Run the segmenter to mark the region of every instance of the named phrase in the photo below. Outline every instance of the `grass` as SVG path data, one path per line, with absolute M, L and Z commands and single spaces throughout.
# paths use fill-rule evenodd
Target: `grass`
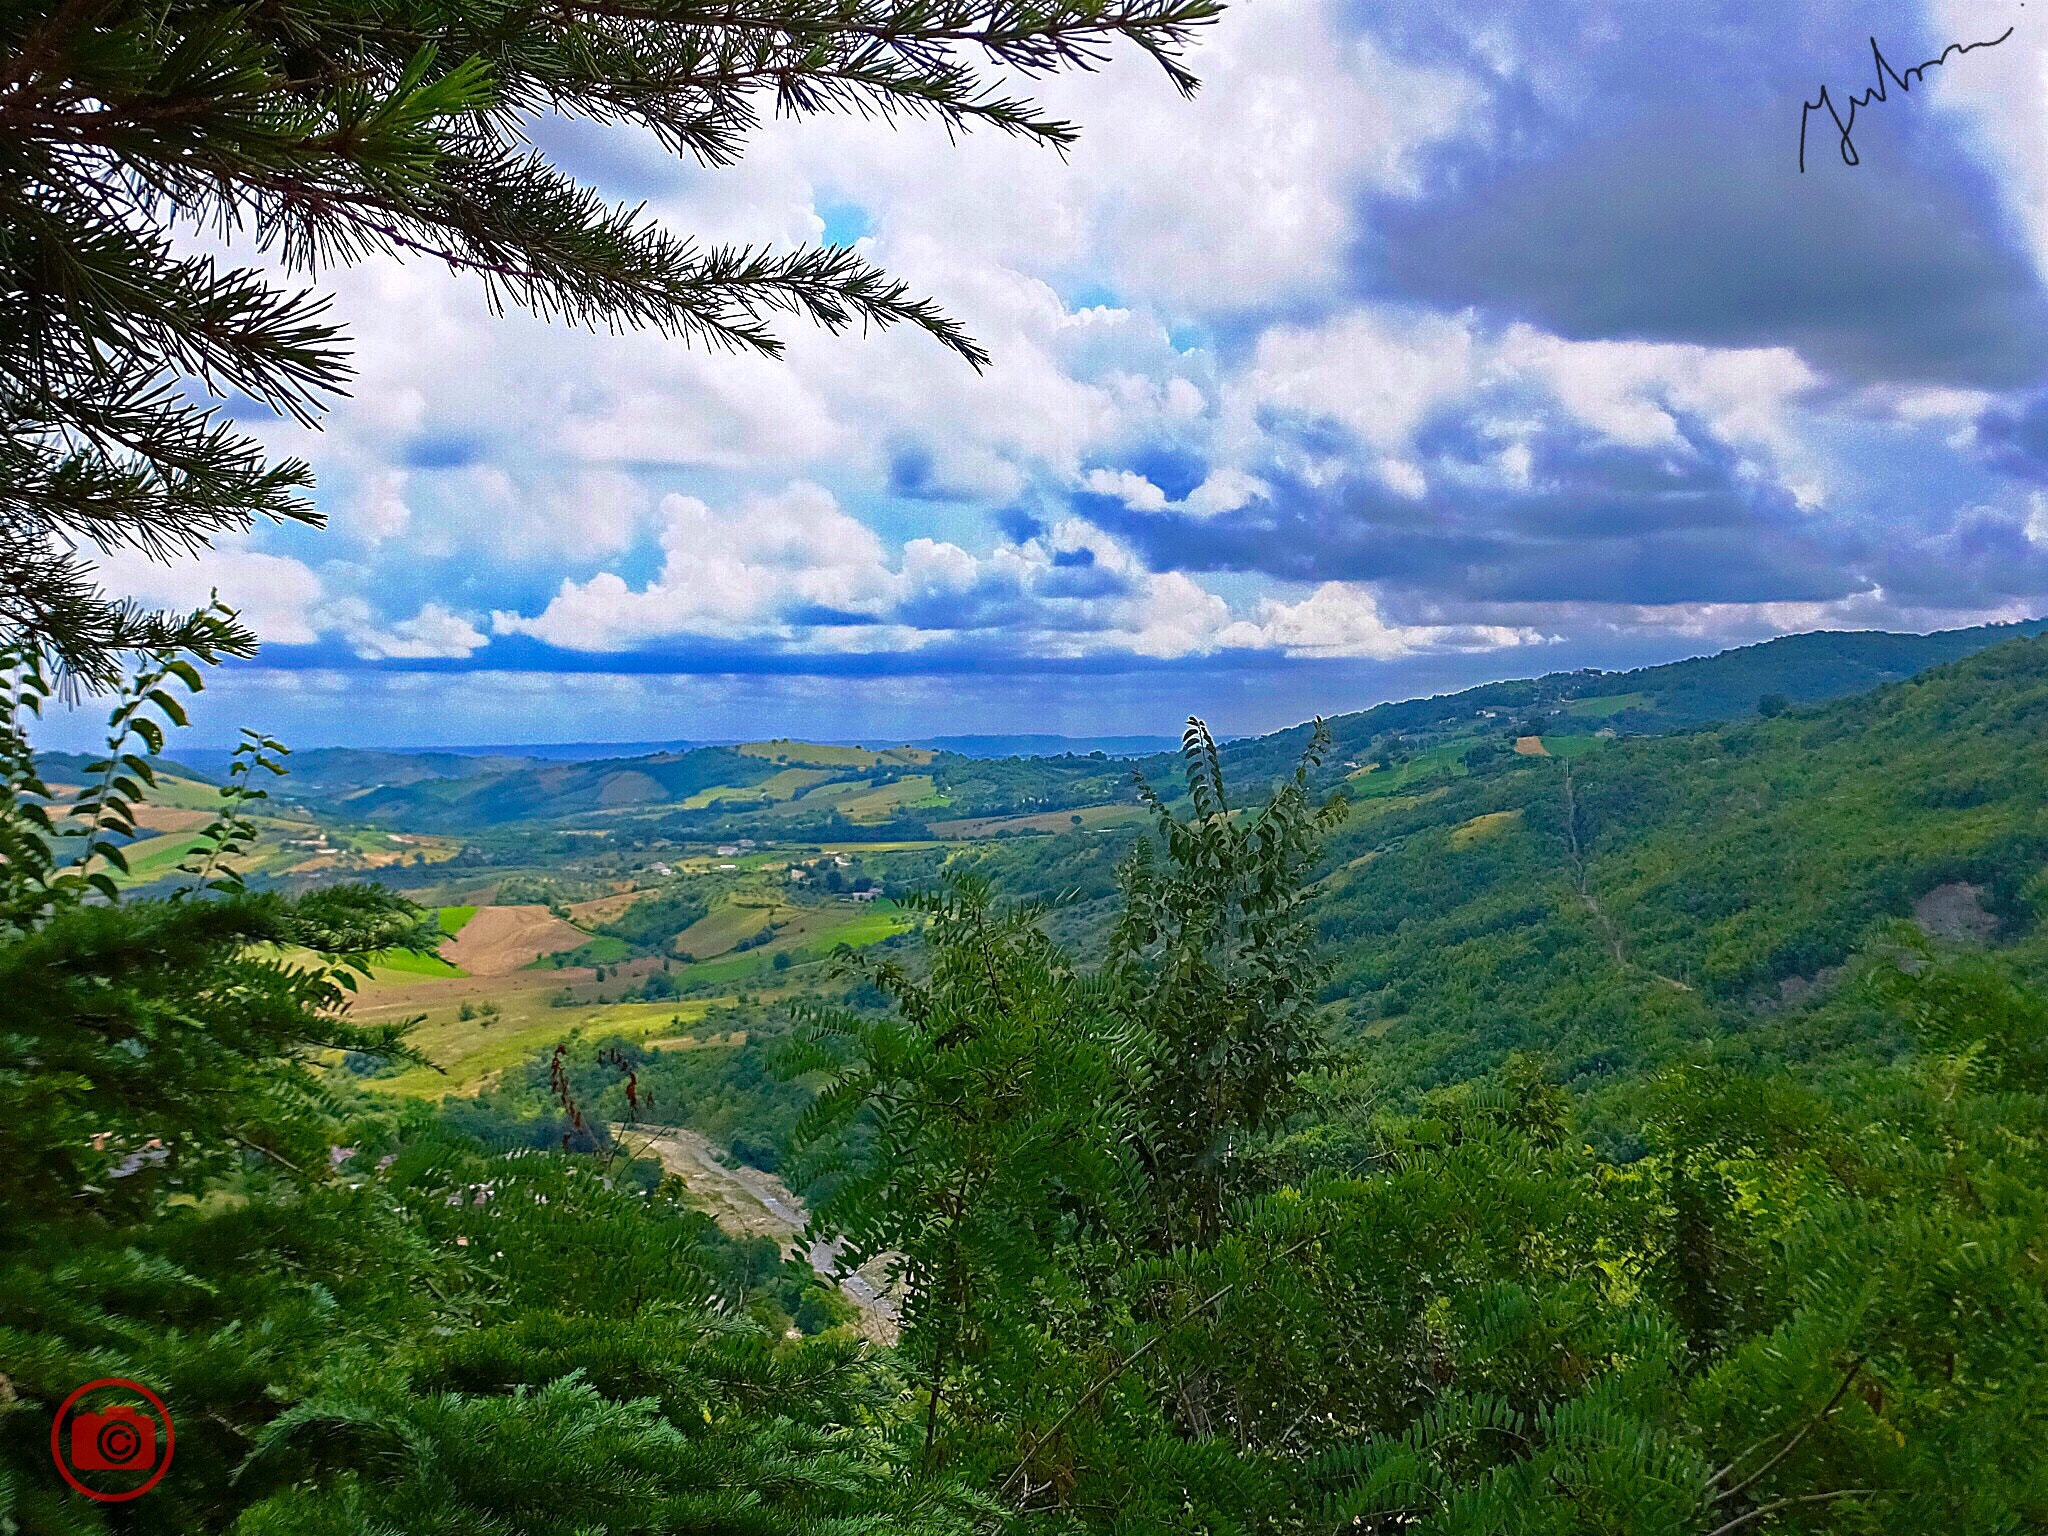
M 843 943 L 856 947 L 863 947 L 886 939 L 908 930 L 912 925 L 911 920 L 892 902 L 879 900 L 862 909 L 831 931 L 829 936 L 833 947 Z
M 435 955 L 422 954 L 407 950 L 387 950 L 371 955 L 369 959 L 373 969 L 408 975 L 436 977 L 465 977 L 468 972 Z
M 1481 815 L 1454 828 L 1448 838 L 1450 848 L 1459 849 L 1503 835 L 1520 825 L 1524 814 L 1520 808 Z
M 141 839 L 122 849 L 128 863 L 130 880 L 145 881 L 171 873 L 188 854 L 203 845 L 199 836 L 173 833 Z
M 712 911 L 678 936 L 674 946 L 677 951 L 707 960 L 725 953 L 775 920 L 782 910 L 779 904 L 754 905 L 742 900 L 729 900 L 715 906 Z
M 675 1002 L 600 1005 L 571 1009 L 537 1008 L 503 1015 L 494 1023 L 479 1018 L 463 1020 L 453 1014 L 429 1018 L 409 1038 L 440 1070 L 415 1068 L 388 1078 L 366 1080 L 364 1086 L 406 1097 L 429 1098 L 474 1090 L 486 1079 L 579 1030 L 587 1034 L 621 1035 L 637 1039 L 654 1038 L 700 1019 L 710 1007 L 732 999 L 714 998 Z
M 696 792 L 682 802 L 684 809 L 702 809 L 720 801 L 763 804 L 786 801 L 799 795 L 805 790 L 830 778 L 833 770 L 817 767 L 788 767 L 755 784 L 743 786 L 717 785 Z
M 449 906 L 440 908 L 437 914 L 438 923 L 442 933 L 451 937 L 459 933 L 462 929 L 475 915 L 478 909 L 474 904 L 466 906 Z
M 934 780 L 930 774 L 913 774 L 884 785 L 868 787 L 842 800 L 838 808 L 850 819 L 857 821 L 886 821 L 897 810 L 916 805 L 941 805 L 949 802 L 938 794 Z
M 905 747 L 871 750 L 860 746 L 848 747 L 782 739 L 744 743 L 734 749 L 745 755 L 764 758 L 780 763 L 818 767 L 871 769 L 883 765 L 899 766 L 928 764 L 938 755 L 931 750 Z
M 1625 694 L 1601 696 L 1572 700 L 1564 705 L 1564 713 L 1577 718 L 1603 719 L 1649 703 L 1651 697 L 1643 691 Z
M 1056 811 L 993 817 L 972 818 L 933 824 L 933 830 L 945 835 L 970 838 L 992 836 L 1000 832 L 1061 832 L 1070 830 L 1077 824 L 1089 830 L 1130 824 L 1148 819 L 1150 813 L 1142 806 L 1127 804 L 1109 804 Z
M 124 883 L 142 884 L 172 875 L 187 856 L 204 845 L 204 840 L 194 833 L 165 833 L 138 839 L 122 848 L 129 867 Z M 292 861 L 272 837 L 255 842 L 248 853 L 236 856 L 228 862 L 244 874 L 281 867 Z
M 218 811 L 222 802 L 219 788 L 213 785 L 171 774 L 160 774 L 158 781 L 146 797 L 150 803 L 180 809 Z
M 1563 736 L 1547 736 L 1540 738 L 1547 755 L 1562 758 L 1575 758 L 1599 749 L 1605 744 L 1604 738 L 1590 735 L 1567 735 Z
M 730 986 L 773 973 L 775 955 L 786 952 L 796 964 L 825 958 L 843 943 L 857 948 L 877 943 L 908 930 L 913 923 L 894 903 L 880 900 L 869 904 L 836 904 L 826 907 L 789 907 L 780 910 L 779 920 L 785 923 L 772 941 L 757 948 L 698 961 L 674 973 L 679 984 L 687 987 Z M 757 910 L 755 915 L 765 921 L 768 914 Z
M 606 966 L 620 963 L 632 957 L 634 950 L 626 942 L 610 935 L 596 935 L 575 949 L 538 957 L 522 968 L 528 970 L 553 970 L 568 966 Z
M 1374 771 L 1362 770 L 1349 778 L 1353 799 L 1371 799 L 1397 794 L 1418 781 L 1440 773 L 1447 773 L 1455 777 L 1465 775 L 1464 754 L 1473 745 L 1470 738 L 1461 738 L 1426 749 L 1391 768 Z

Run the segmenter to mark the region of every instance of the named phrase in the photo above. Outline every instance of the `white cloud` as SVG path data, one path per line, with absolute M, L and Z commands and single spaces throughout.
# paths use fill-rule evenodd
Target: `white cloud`
M 339 600 L 321 613 L 322 628 L 334 628 L 358 656 L 371 660 L 457 659 L 467 657 L 488 643 L 487 637 L 471 623 L 437 602 L 426 602 L 413 617 L 384 627 L 376 623 L 366 602 L 352 598 Z
M 610 570 L 583 581 L 566 580 L 539 615 L 496 611 L 491 624 L 497 634 L 524 634 L 565 649 L 617 653 L 655 641 L 688 637 L 801 646 L 823 651 L 882 652 L 957 641 L 996 626 L 1015 636 L 1018 649 L 1047 657 L 1124 650 L 1162 658 L 1212 650 L 1230 620 L 1226 602 L 1181 573 L 1151 573 L 1109 535 L 1078 519 L 1067 519 L 1039 538 L 1000 544 L 982 558 L 953 543 L 921 537 L 909 540 L 892 559 L 877 535 L 816 485 L 801 482 L 720 510 L 689 496 L 664 501 L 663 564 L 655 578 L 637 588 Z
M 1224 635 L 1225 644 L 1284 649 L 1289 655 L 1363 657 L 1388 660 L 1421 652 L 1491 650 L 1544 643 L 1545 635 L 1533 628 L 1475 624 L 1400 624 L 1385 619 L 1374 591 L 1362 583 L 1326 582 L 1301 601 L 1290 603 L 1270 598 L 1260 601 L 1256 622 L 1236 624 Z
M 210 601 L 215 592 L 237 609 L 242 620 L 261 640 L 283 644 L 306 644 L 318 639 L 313 616 L 322 598 L 321 578 L 297 559 L 250 550 L 240 538 L 228 538 L 196 556 L 160 564 L 128 548 L 111 552 L 99 562 L 101 579 L 109 592 L 154 607 L 190 612 Z
M 1134 511 L 1159 513 L 1174 512 L 1196 517 L 1207 517 L 1231 513 L 1270 493 L 1271 488 L 1259 478 L 1225 465 L 1208 476 L 1181 501 L 1171 501 L 1162 489 L 1141 475 L 1125 470 L 1091 469 L 1082 482 L 1090 492 L 1115 498 Z
M 412 522 L 412 512 L 404 497 L 408 476 L 403 469 L 381 469 L 371 475 L 352 517 L 344 520 L 344 530 L 362 541 L 373 545 L 403 534 Z

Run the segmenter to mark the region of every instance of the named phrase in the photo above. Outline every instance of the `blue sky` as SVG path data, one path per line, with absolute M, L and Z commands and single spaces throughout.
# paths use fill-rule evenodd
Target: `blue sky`
M 708 241 L 851 241 L 959 315 L 997 358 L 981 377 L 922 337 L 791 335 L 783 362 L 492 317 L 474 286 L 424 263 L 372 265 L 334 278 L 360 375 L 319 432 L 252 421 L 269 444 L 315 463 L 328 531 L 266 531 L 168 571 L 120 559 L 112 580 L 147 600 L 190 603 L 214 586 L 245 608 L 267 645 L 210 691 L 201 735 L 253 723 L 307 745 L 791 735 L 850 738 L 988 731 L 1170 731 L 1192 711 L 1235 733 L 1500 676 L 1661 660 L 1813 627 L 1937 628 L 2048 612 L 2048 5 L 1468 3 L 1421 7 L 1259 0 L 1230 12 L 1194 54 L 1206 89 L 1188 104 L 1139 59 L 1040 92 L 1086 135 L 1067 160 L 1012 142 L 838 119 L 773 125 L 734 170 L 691 167 L 632 134 L 548 122 L 537 137 L 585 179 Z M 1852 168 L 1821 120 L 1797 169 L 1801 106 L 1825 82 L 1839 101 L 1871 84 L 1870 38 L 1901 68 L 2013 27 L 2008 42 L 1962 56 L 1858 115 Z

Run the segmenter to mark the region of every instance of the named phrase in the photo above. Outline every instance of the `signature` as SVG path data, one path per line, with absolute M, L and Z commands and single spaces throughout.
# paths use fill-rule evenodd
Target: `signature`
M 1884 57 L 1874 37 L 1870 40 L 1876 74 L 1876 84 L 1863 94 L 1849 98 L 1846 119 L 1837 108 L 1824 84 L 1817 99 L 1803 104 L 1800 135 L 1799 167 L 1802 174 L 1805 170 L 1805 152 L 1808 117 L 1815 111 L 1826 109 L 1840 133 L 1840 150 L 1844 163 L 1852 167 L 1861 163 L 1851 137 L 1857 111 L 1873 101 L 1887 102 L 1887 79 L 1905 92 L 1931 68 L 1947 63 L 1948 57 L 1995 46 L 2007 40 L 2016 28 L 2009 27 L 2000 36 L 1979 42 L 1950 44 L 1939 56 L 1900 72 L 1894 69 Z

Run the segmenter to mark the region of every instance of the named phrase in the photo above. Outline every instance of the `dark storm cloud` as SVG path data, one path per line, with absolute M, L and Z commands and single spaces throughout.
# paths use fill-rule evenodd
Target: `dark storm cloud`
M 1827 82 L 1838 99 L 1869 86 L 1872 35 L 1901 68 L 1935 56 L 1947 42 L 1899 6 L 1852 5 L 1743 14 L 1721 7 L 1588 7 L 1613 23 L 1580 59 L 1553 58 L 1547 51 L 1562 33 L 1549 10 L 1520 12 L 1517 23 L 1540 68 L 1574 82 L 1570 105 L 1542 105 L 1502 88 L 1513 132 L 1458 143 L 1436 162 L 1421 200 L 1372 206 L 1360 252 L 1361 277 L 1375 291 L 1532 322 L 1569 339 L 1643 339 L 1738 347 L 1792 345 L 1816 368 L 1852 383 L 1886 379 L 2014 389 L 2040 380 L 2048 367 L 2048 298 L 1996 185 L 1921 93 L 1898 93 L 1858 115 L 1855 142 L 1862 164 L 1842 165 L 1828 119 L 1815 117 L 1805 175 L 1797 167 L 1801 106 Z M 1959 55 L 1943 68 L 1963 72 L 1976 61 Z
M 1995 468 L 2026 479 L 2048 482 L 2048 392 L 2027 399 L 1995 405 L 1980 416 L 1976 424 L 1976 442 L 1983 458 Z
M 1869 585 L 1853 568 L 1861 536 L 1820 522 L 1696 422 L 1678 418 L 1684 445 L 1649 450 L 1617 444 L 1570 425 L 1553 424 L 1531 438 L 1527 488 L 1504 482 L 1496 459 L 1503 444 L 1479 420 L 1451 415 L 1417 435 L 1429 490 L 1421 499 L 1399 495 L 1368 475 L 1317 486 L 1270 468 L 1259 471 L 1274 492 L 1231 513 L 1208 517 L 1138 512 L 1106 497 L 1083 497 L 1077 509 L 1136 546 L 1156 569 L 1251 571 L 1293 580 L 1368 580 L 1427 591 L 1444 599 L 1513 603 L 1636 603 L 1814 601 L 1844 597 Z
M 2048 588 L 2048 553 L 2032 541 L 2021 517 L 1992 508 L 1976 508 L 1957 516 L 1949 526 L 1916 537 L 1888 541 L 1876 554 L 1871 567 L 1889 599 L 1900 605 L 1963 610 L 1989 610 L 2037 597 Z

